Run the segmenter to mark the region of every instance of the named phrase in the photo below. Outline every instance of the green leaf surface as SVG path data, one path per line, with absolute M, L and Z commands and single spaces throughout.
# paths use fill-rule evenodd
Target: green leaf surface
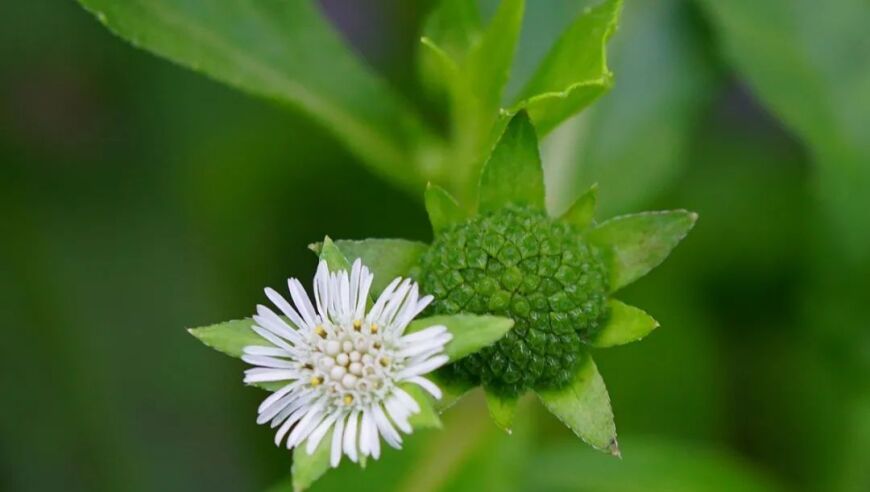
M 485 394 L 489 414 L 495 424 L 502 430 L 509 434 L 513 433 L 512 432 L 513 421 L 518 401 L 518 397 L 507 397 L 499 395 L 486 391 Z
M 606 323 L 590 342 L 593 347 L 603 348 L 627 344 L 642 339 L 658 327 L 659 323 L 643 310 L 626 304 L 612 298 L 608 302 L 609 313 Z
M 472 2 L 465 0 L 441 0 L 428 16 L 423 29 L 423 36 L 429 39 L 442 50 L 448 57 L 457 62 L 463 60 L 470 46 L 478 40 L 481 34 L 481 25 L 480 16 L 476 2 Z
M 554 211 L 569 206 L 577 193 L 597 182 L 604 193 L 600 196 L 599 217 L 608 217 L 641 209 L 680 178 L 689 163 L 685 153 L 696 143 L 695 134 L 702 116 L 718 90 L 718 79 L 721 75 L 708 55 L 703 37 L 689 13 L 691 6 L 679 0 L 640 1 L 625 2 L 619 25 L 619 33 L 608 43 L 608 62 L 617 79 L 612 91 L 550 134 L 544 142 L 542 154 L 545 165 L 548 204 Z
M 527 114 L 522 110 L 513 117 L 493 150 L 482 171 L 479 188 L 479 212 L 485 212 L 497 210 L 509 203 L 528 205 L 543 210 L 545 206 L 545 196 L 543 176 L 536 132 Z
M 445 346 L 445 351 L 451 362 L 458 360 L 496 342 L 513 327 L 514 321 L 508 318 L 486 315 L 456 314 L 458 315 L 439 315 L 426 318 L 422 318 L 412 321 L 407 328 L 405 333 L 408 334 L 441 324 L 446 327 L 453 337 Z
M 436 235 L 441 231 L 455 224 L 461 223 L 467 219 L 465 211 L 461 208 L 456 200 L 447 191 L 440 187 L 430 183 L 427 187 L 425 194 L 425 205 L 434 234 Z
M 293 462 L 291 470 L 293 490 L 295 492 L 300 492 L 309 488 L 312 484 L 326 473 L 330 467 L 330 455 L 333 432 L 331 428 L 322 439 L 313 453 L 309 455 L 306 451 L 304 443 L 293 450 Z
M 563 389 L 538 391 L 538 396 L 547 409 L 584 441 L 596 449 L 608 452 L 616 457 L 620 454 L 617 441 L 615 424 L 609 396 L 603 380 L 591 356 L 586 354 L 570 385 Z
M 328 269 L 332 272 L 344 270 L 350 272 L 351 264 L 337 245 L 327 236 L 322 243 L 319 253 L 319 258 L 327 263 Z
M 587 106 L 611 87 L 613 76 L 607 66 L 605 46 L 616 27 L 622 5 L 621 0 L 606 0 L 601 4 L 579 15 L 557 41 L 520 94 L 519 101 L 511 108 L 512 112 L 522 109 L 527 109 L 541 135 L 546 134 L 564 120 Z
M 580 229 L 585 229 L 591 225 L 593 221 L 598 200 L 598 185 L 592 185 L 588 190 L 575 200 L 566 212 L 558 219 Z
M 81 4 L 112 31 L 137 46 L 246 92 L 298 108 L 321 123 L 366 163 L 388 180 L 413 188 L 426 183 L 418 155 L 422 148 L 436 145 L 431 132 L 425 128 L 417 114 L 383 81 L 354 55 L 319 11 L 316 2 L 309 0 L 286 1 L 282 0 L 80 0 Z
M 476 387 L 468 381 L 460 381 L 453 378 L 449 379 L 444 376 L 441 370 L 438 370 L 425 376 L 435 383 L 442 391 L 442 398 L 434 402 L 434 406 L 438 413 L 442 413 L 455 404 L 470 391 Z
M 409 422 L 414 429 L 442 428 L 442 424 L 437 411 L 429 394 L 422 390 L 418 385 L 409 383 L 401 385 L 401 388 L 407 392 L 420 406 L 421 411 L 409 417 Z
M 391 281 L 400 276 L 407 276 L 411 269 L 429 246 L 424 243 L 400 239 L 367 239 L 363 240 L 338 240 L 334 243 L 348 261 L 352 262 L 359 258 L 371 271 L 374 275 L 372 286 L 372 297 L 377 297 Z M 319 255 L 324 244 L 314 243 L 308 247 Z
M 697 219 L 697 214 L 683 210 L 649 212 L 619 216 L 606 221 L 595 227 L 589 234 L 589 239 L 600 246 L 610 248 L 613 255 L 611 266 L 611 291 L 615 291 L 638 279 L 663 262 L 672 250 L 686 235 L 693 227 Z

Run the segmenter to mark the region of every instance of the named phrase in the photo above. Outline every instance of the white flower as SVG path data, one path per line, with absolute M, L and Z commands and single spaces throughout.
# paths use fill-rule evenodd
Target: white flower
M 265 293 L 286 318 L 280 317 L 268 307 L 258 305 L 252 329 L 271 344 L 269 346 L 245 346 L 243 360 L 257 367 L 246 370 L 244 382 L 251 383 L 286 381 L 285 385 L 266 398 L 259 407 L 257 422 L 278 428 L 274 442 L 279 446 L 285 437 L 288 450 L 307 441 L 305 449 L 310 455 L 332 428 L 331 465 L 336 467 L 345 453 L 354 463 L 362 456 L 380 457 L 380 437 L 395 448 L 401 448 L 401 432 L 412 433 L 408 417 L 420 411 L 419 405 L 400 385 L 410 383 L 418 385 L 436 398 L 442 397 L 439 388 L 423 376 L 448 362 L 443 347 L 452 337 L 445 326 L 436 325 L 408 335 L 404 334 L 406 327 L 432 300 L 431 295 L 420 298 L 417 284 L 398 277 L 389 284 L 367 312 L 366 307 L 373 276 L 357 259 L 350 270 L 330 273 L 325 262 L 320 261 L 314 280 L 314 306 L 297 278 L 287 280 L 293 305 L 273 289 L 265 288 Z

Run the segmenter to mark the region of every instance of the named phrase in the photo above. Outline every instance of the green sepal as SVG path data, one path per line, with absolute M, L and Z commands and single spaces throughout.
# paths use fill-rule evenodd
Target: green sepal
M 611 293 L 638 279 L 663 262 L 672 250 L 691 230 L 697 219 L 697 213 L 681 210 L 673 211 L 647 212 L 616 217 L 603 222 L 590 231 L 588 238 L 594 243 L 610 249 L 612 254 L 611 263 Z
M 523 109 L 527 110 L 541 134 L 546 134 L 564 120 L 583 109 L 609 89 L 613 83 L 613 75 L 607 66 L 606 53 L 606 43 L 616 28 L 622 7 L 622 0 L 607 0 L 599 5 L 580 14 L 557 41 L 520 94 L 519 101 L 511 108 L 511 112 Z
M 400 239 L 367 239 L 363 240 L 335 240 L 336 247 L 344 254 L 348 261 L 352 262 L 359 258 L 362 262 L 374 275 L 371 291 L 373 297 L 379 295 L 387 285 L 397 277 L 402 276 L 408 276 L 409 272 L 428 247 L 425 243 Z M 320 254 L 324 243 L 314 243 L 308 246 L 314 252 Z
M 591 356 L 585 354 L 571 383 L 566 387 L 559 389 L 537 391 L 538 396 L 546 408 L 585 442 L 594 448 L 616 456 L 620 456 L 613 414 L 609 396 L 603 380 Z
M 319 259 L 325 261 L 330 271 L 337 271 L 344 270 L 349 272 L 351 268 L 351 264 L 348 259 L 341 250 L 327 235 L 321 245 L 319 255 Z
M 509 434 L 512 434 L 512 429 L 513 421 L 518 401 L 518 397 L 514 396 L 505 396 L 499 395 L 490 391 L 485 391 L 486 402 L 490 416 L 495 424 L 502 430 Z
M 486 315 L 456 314 L 458 315 L 438 315 L 426 318 L 417 319 L 411 322 L 405 330 L 405 334 L 413 333 L 437 325 L 443 325 L 454 336 L 445 346 L 445 353 L 449 358 L 450 362 L 454 362 L 483 348 L 495 343 L 513 327 L 514 321 L 508 318 Z
M 609 299 L 608 304 L 608 317 L 603 328 L 588 342 L 592 347 L 603 348 L 627 344 L 642 339 L 658 327 L 659 323 L 646 312 L 636 307 L 628 305 L 615 299 Z
M 484 166 L 481 175 L 479 187 L 479 212 L 488 212 L 500 209 L 510 203 L 527 205 L 541 210 L 545 209 L 544 177 L 538 147 L 538 141 L 535 129 L 526 112 L 521 111 L 511 119 Z
M 463 222 L 467 219 L 467 215 L 452 195 L 441 187 L 428 183 L 424 196 L 425 206 L 434 234 L 437 235 L 443 230 L 455 224 Z
M 310 487 L 313 483 L 325 474 L 330 469 L 330 455 L 333 429 L 330 429 L 322 439 L 313 453 L 309 455 L 305 449 L 306 448 L 305 441 L 293 449 L 293 461 L 291 469 L 293 490 L 297 492 L 303 491 Z
M 574 201 L 572 205 L 560 216 L 558 220 L 571 225 L 579 229 L 585 229 L 590 226 L 593 222 L 598 200 L 598 184 L 593 184 L 590 188 Z

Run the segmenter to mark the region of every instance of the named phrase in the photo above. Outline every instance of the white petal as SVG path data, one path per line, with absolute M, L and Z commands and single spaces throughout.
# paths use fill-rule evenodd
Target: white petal
M 342 415 L 337 421 L 333 430 L 330 459 L 330 465 L 334 468 L 338 466 L 340 462 L 342 454 L 342 442 L 345 420 L 345 415 Z
M 414 432 L 408 421 L 409 410 L 399 402 L 398 398 L 394 397 L 386 400 L 385 403 L 386 410 L 392 420 L 400 430 L 407 434 Z
M 309 328 L 313 328 L 316 324 L 315 313 L 314 308 L 309 298 L 300 282 L 294 278 L 288 279 L 288 287 L 293 301 L 303 320 Z
M 397 431 L 393 427 L 380 405 L 376 404 L 372 406 L 372 413 L 378 429 L 388 444 L 397 449 L 401 449 L 401 437 Z
M 357 445 L 357 430 L 359 418 L 359 411 L 354 411 L 348 418 L 343 438 L 343 451 L 353 462 L 357 462 L 358 458 Z
M 298 377 L 298 371 L 294 370 L 263 368 L 254 368 L 245 371 L 244 383 L 249 384 L 262 382 L 287 381 L 295 379 Z
M 428 373 L 438 368 L 444 364 L 450 359 L 445 355 L 438 355 L 412 366 L 407 367 L 398 373 L 395 377 L 399 380 L 402 380 Z
M 395 289 L 401 281 L 402 277 L 397 277 L 384 289 L 370 310 L 366 320 L 373 322 L 379 322 L 381 313 L 383 309 L 392 296 Z
M 267 356 L 253 355 L 243 355 L 242 360 L 252 365 L 269 368 L 290 369 L 296 369 L 299 363 Z
M 425 329 L 403 336 L 398 340 L 400 345 L 405 346 L 436 337 L 446 332 L 447 332 L 447 327 L 443 325 L 434 325 Z
M 287 438 L 287 449 L 294 447 L 307 438 L 310 433 L 316 428 L 324 417 L 322 409 L 322 406 L 316 406 L 309 411 L 299 422 Z
M 329 299 L 330 295 L 329 288 L 329 272 L 328 267 L 325 261 L 321 260 L 318 265 L 314 280 L 314 293 L 317 310 L 318 313 L 323 320 L 328 320 L 328 315 Z
M 420 412 L 421 410 L 419 405 L 413 397 L 400 387 L 397 387 L 393 390 L 395 395 L 403 405 L 405 407 L 408 409 L 409 413 L 415 414 Z
M 313 454 L 316 449 L 339 415 L 339 413 L 335 412 L 328 416 L 327 416 L 309 436 L 306 445 L 306 453 L 310 455 Z
M 266 288 L 264 291 L 266 295 L 290 321 L 294 325 L 297 330 L 305 327 L 302 319 L 298 313 L 285 298 L 272 288 Z
M 406 379 L 408 382 L 416 384 L 428 392 L 435 398 L 440 400 L 442 397 L 442 393 L 439 387 L 434 383 L 423 377 L 417 376 Z
M 269 347 L 263 346 L 252 345 L 243 347 L 243 353 L 250 355 L 262 355 L 269 356 L 286 357 L 290 355 L 289 352 L 281 348 L 275 347 Z
M 444 345 L 452 339 L 452 334 L 448 333 L 444 333 L 434 338 L 426 340 L 420 341 L 399 351 L 397 354 L 399 357 L 408 358 L 414 357 L 429 351 L 433 350 L 437 353 L 443 351 Z
M 298 386 L 298 382 L 292 382 L 275 391 L 262 401 L 258 409 L 258 413 L 262 413 L 262 411 L 276 401 L 282 398 L 287 394 L 293 389 Z

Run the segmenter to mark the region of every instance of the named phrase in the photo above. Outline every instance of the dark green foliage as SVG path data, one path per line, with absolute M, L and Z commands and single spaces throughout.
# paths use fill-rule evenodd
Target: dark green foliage
M 509 206 L 503 209 L 478 216 L 444 231 L 422 258 L 417 273 L 422 289 L 436 297 L 430 309 L 434 313 L 452 314 L 461 312 L 494 314 L 515 319 L 515 327 L 499 342 L 450 366 L 450 376 L 467 379 L 503 394 L 514 395 L 530 388 L 559 387 L 567 384 L 575 370 L 582 342 L 597 332 L 603 320 L 608 289 L 606 268 L 600 251 L 586 243 L 572 226 L 554 222 L 542 212 L 519 206 Z

